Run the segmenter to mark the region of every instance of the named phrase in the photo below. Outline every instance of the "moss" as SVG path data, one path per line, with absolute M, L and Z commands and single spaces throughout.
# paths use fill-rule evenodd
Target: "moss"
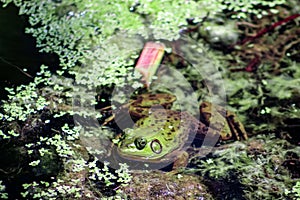
M 132 199 L 138 199 L 142 197 L 146 199 L 154 199 L 158 198 L 167 199 L 202 199 L 200 198 L 209 199 L 213 199 L 207 190 L 207 187 L 200 182 L 201 178 L 193 175 L 184 174 L 175 176 L 171 174 L 165 173 L 161 171 L 143 172 L 137 172 L 139 171 L 133 173 L 133 179 L 129 185 L 123 186 L 120 189 L 120 193 L 126 197 Z
M 272 134 L 268 136 L 261 136 L 253 137 L 246 143 L 242 143 L 238 142 L 217 148 L 212 154 L 203 160 L 196 160 L 198 171 L 202 176 L 207 177 L 206 181 L 208 185 L 215 186 L 210 188 L 217 194 L 221 192 L 223 197 L 230 194 L 228 187 L 223 187 L 222 184 L 217 187 L 218 183 L 225 183 L 239 185 L 240 192 L 236 193 L 237 196 L 243 194 L 243 198 L 250 199 L 273 199 L 271 198 L 282 199 L 288 197 L 285 193 L 285 191 L 290 191 L 294 184 L 299 178 L 291 178 L 296 174 L 297 176 L 297 169 L 290 169 L 284 165 L 287 159 L 288 161 L 290 152 L 299 153 L 299 147 L 293 145 L 287 142 L 277 138 Z M 230 199 L 234 196 L 228 197 L 224 199 Z

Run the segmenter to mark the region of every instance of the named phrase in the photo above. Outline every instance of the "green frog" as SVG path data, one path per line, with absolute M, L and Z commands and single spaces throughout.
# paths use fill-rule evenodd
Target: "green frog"
M 128 108 L 129 113 L 137 120 L 133 127 L 125 130 L 118 140 L 115 153 L 120 157 L 133 162 L 137 161 L 148 164 L 153 163 L 161 164 L 164 163 L 168 164 L 173 163 L 173 168 L 178 168 L 187 165 L 189 158 L 199 150 L 205 138 L 215 139 L 216 141 L 239 140 L 247 139 L 247 134 L 242 124 L 237 120 L 235 115 L 227 111 L 223 107 L 214 106 L 210 103 L 204 102 L 200 105 L 199 110 L 201 115 L 199 120 L 185 111 L 180 111 L 170 110 L 171 105 L 176 99 L 175 95 L 167 94 L 142 94 L 130 102 Z M 223 113 L 225 117 L 221 114 Z

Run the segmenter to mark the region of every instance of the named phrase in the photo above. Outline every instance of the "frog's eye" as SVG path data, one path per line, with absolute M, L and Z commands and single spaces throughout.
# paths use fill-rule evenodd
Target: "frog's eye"
M 139 137 L 140 138 L 136 138 L 134 142 L 135 145 L 138 150 L 142 150 L 146 145 L 147 144 L 147 140 L 145 138 Z
M 154 153 L 159 154 L 162 152 L 162 146 L 159 140 L 155 139 L 151 142 L 150 146 L 151 148 L 151 149 Z

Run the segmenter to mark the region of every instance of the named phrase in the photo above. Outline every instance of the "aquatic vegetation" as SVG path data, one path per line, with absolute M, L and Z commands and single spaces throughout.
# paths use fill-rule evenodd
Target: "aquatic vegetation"
M 0 198 L 3 199 L 8 199 L 8 193 L 5 192 L 5 187 L 6 189 L 5 185 L 2 185 L 2 182 L 4 181 L 0 181 Z
M 200 173 L 208 183 L 215 181 L 228 181 L 232 180 L 236 177 L 235 184 L 241 184 L 243 195 L 246 199 L 270 199 L 274 198 L 281 199 L 289 196 L 284 192 L 292 188 L 299 177 L 295 179 L 291 178 L 298 172 L 289 170 L 284 164 L 284 161 L 288 159 L 288 155 L 292 152 L 299 154 L 299 147 L 290 144 L 286 141 L 275 138 L 274 134 L 266 136 L 260 135 L 252 138 L 246 143 L 236 142 L 225 147 L 221 147 L 215 150 L 210 157 L 196 162 L 198 173 Z M 222 196 L 226 195 L 226 191 L 219 189 L 218 195 Z M 294 188 L 294 193 L 297 187 Z
M 255 15 L 259 18 L 269 14 L 267 10 L 261 8 L 270 8 L 269 12 L 277 13 L 278 12 L 276 8 L 274 8 L 278 5 L 286 4 L 286 0 L 277 0 L 273 1 L 261 0 L 253 1 L 249 0 L 243 1 L 227 0 L 223 1 L 224 0 L 219 0 L 217 1 L 221 4 L 225 4 L 225 9 L 227 9 L 232 12 L 231 18 L 247 18 L 247 14 L 250 14 Z
M 96 199 L 104 196 L 96 190 L 104 190 L 103 188 L 107 188 L 112 185 L 116 186 L 115 185 L 117 181 L 120 185 L 124 186 L 132 179 L 127 168 L 125 165 L 121 165 L 119 169 L 115 173 L 111 172 L 106 163 L 105 162 L 103 167 L 101 167 L 96 164 L 96 160 L 92 162 L 88 162 L 83 159 L 79 157 L 76 159 L 70 159 L 67 164 L 66 162 L 64 167 L 65 171 L 55 178 L 55 180 L 47 181 L 34 181 L 31 183 L 24 183 L 23 187 L 25 191 L 21 193 L 22 197 L 26 198 L 30 197 L 34 199 L 55 199 L 59 198 L 76 199 Z M 98 182 L 103 182 L 103 184 L 102 189 L 97 186 Z M 118 196 L 114 191 L 114 195 L 117 197 Z
M 300 198 L 300 181 L 297 181 L 295 185 L 293 187 L 291 191 L 288 191 L 287 189 L 286 194 L 289 195 L 294 194 L 295 198 L 295 199 L 299 200 Z
M 228 80 L 228 85 L 226 85 L 227 93 L 231 97 L 230 106 L 239 113 L 247 113 L 251 116 L 248 122 L 248 126 L 253 134 L 263 132 L 276 131 L 278 134 L 290 130 L 290 126 L 297 124 L 297 120 L 299 117 L 299 105 L 296 100 L 299 99 L 299 88 L 296 86 L 299 85 L 299 63 L 286 59 L 285 58 L 286 67 L 280 70 L 279 74 L 274 77 L 273 67 L 267 64 L 260 67 L 255 75 L 259 76 L 255 79 L 251 75 L 248 75 L 236 73 L 232 73 L 230 76 L 233 80 Z M 247 87 L 241 87 L 241 85 L 237 84 L 239 81 L 244 82 Z M 234 80 L 240 80 L 238 81 L 232 81 Z M 282 105 L 279 108 L 278 105 Z M 238 111 L 235 107 L 238 107 Z
M 110 169 L 107 165 L 91 159 L 89 153 L 96 149 L 86 149 L 80 144 L 79 135 L 83 133 L 91 137 L 112 136 L 112 131 L 93 126 L 83 128 L 74 124 L 74 117 L 78 117 L 85 122 L 102 118 L 94 109 L 78 109 L 82 107 L 90 108 L 108 104 L 108 95 L 116 84 L 121 87 L 128 82 L 135 89 L 140 87 L 140 75 L 133 72 L 133 66 L 145 40 L 151 39 L 156 40 L 160 39 L 171 40 L 179 38 L 181 29 L 190 25 L 187 21 L 200 22 L 209 14 L 210 18 L 219 17 L 224 20 L 226 16 L 239 21 L 251 19 L 247 17 L 255 15 L 259 18 L 269 14 L 278 12 L 277 5 L 286 4 L 285 0 L 267 1 L 196 1 L 176 0 L 154 1 L 142 0 L 138 2 L 134 0 L 111 1 L 99 0 L 84 1 L 58 0 L 0 0 L 6 6 L 13 2 L 20 9 L 20 14 L 28 16 L 30 25 L 25 32 L 34 36 L 41 52 L 55 53 L 59 56 L 60 68 L 54 71 L 43 65 L 33 82 L 13 88 L 6 88 L 8 99 L 1 104 L 0 150 L 5 149 L 8 145 L 18 147 L 18 151 L 13 152 L 16 158 L 22 157 L 19 165 L 14 165 L 14 170 L 1 171 L 0 198 L 15 198 L 76 199 L 91 199 L 117 195 L 119 199 L 126 194 L 118 194 L 117 186 L 129 183 L 133 176 L 125 164 L 116 170 Z M 289 48 L 288 56 L 283 56 L 280 61 L 281 67 L 276 69 L 267 63 L 257 69 L 257 74 L 231 73 L 228 67 L 236 57 L 211 50 L 200 38 L 199 44 L 203 49 L 196 47 L 197 51 L 206 50 L 212 61 L 212 65 L 220 70 L 224 76 L 229 107 L 237 112 L 252 135 L 264 133 L 275 132 L 293 143 L 297 137 L 292 128 L 299 120 L 299 87 L 300 70 L 296 46 Z M 225 178 L 231 173 L 238 177 L 239 183 L 245 187 L 244 196 L 249 199 L 255 197 L 267 197 L 268 192 L 275 197 L 285 197 L 293 193 L 297 198 L 299 193 L 299 182 L 290 178 L 290 172 L 280 165 L 288 151 L 294 151 L 294 147 L 286 148 L 290 143 L 272 137 L 255 138 L 260 142 L 252 146 L 259 147 L 262 141 L 267 144 L 264 148 L 255 150 L 246 143 L 235 143 L 232 147 L 215 152 L 213 157 L 202 161 L 198 169 L 204 175 L 208 174 L 210 178 Z M 190 81 L 199 82 L 199 77 L 190 69 L 184 69 L 184 74 Z M 233 40 L 225 41 L 225 45 L 240 38 L 238 34 L 233 33 Z M 20 194 L 12 194 L 12 185 L 17 188 Z M 282 193 L 279 195 L 272 193 L 274 188 Z M 244 66 L 244 60 L 237 60 L 239 65 Z M 259 190 L 258 196 L 253 195 L 253 190 Z M 205 64 L 207 60 L 203 59 L 200 64 Z M 229 23 L 229 31 L 234 23 Z M 198 57 L 191 55 L 192 59 L 199 59 Z

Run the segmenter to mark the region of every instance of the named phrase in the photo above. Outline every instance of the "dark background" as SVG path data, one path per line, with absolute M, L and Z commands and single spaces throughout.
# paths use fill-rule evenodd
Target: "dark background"
M 53 54 L 40 53 L 36 46 L 35 38 L 30 35 L 25 33 L 25 27 L 30 27 L 27 16 L 19 15 L 18 12 L 18 8 L 11 4 L 3 9 L 3 3 L 0 3 L 0 99 L 5 99 L 6 94 L 5 87 L 13 87 L 19 85 L 28 83 L 33 80 L 33 78 L 39 70 L 41 64 L 45 64 L 51 68 L 56 68 L 58 65 L 58 57 Z M 27 70 L 27 75 L 21 72 L 25 67 Z

